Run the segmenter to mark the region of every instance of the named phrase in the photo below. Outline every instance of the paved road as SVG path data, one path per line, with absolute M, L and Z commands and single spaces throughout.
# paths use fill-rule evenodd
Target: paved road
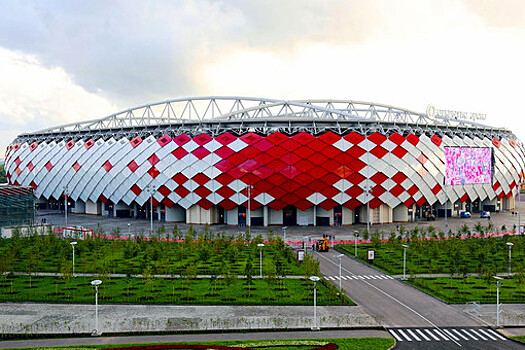
M 329 278 L 338 287 L 340 282 L 347 295 L 385 327 L 396 340 L 397 344 L 396 349 L 448 349 L 452 348 L 473 349 L 521 349 L 525 348 L 520 344 L 512 342 L 486 326 L 483 322 L 412 287 L 347 256 L 341 257 L 341 280 L 339 280 L 339 260 L 335 257 L 340 254 L 335 251 L 325 253 L 315 253 L 320 262 L 321 272 L 326 276 L 338 276 Z

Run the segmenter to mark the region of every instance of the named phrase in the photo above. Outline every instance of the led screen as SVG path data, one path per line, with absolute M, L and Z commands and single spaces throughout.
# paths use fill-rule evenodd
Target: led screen
M 481 184 L 490 184 L 492 180 L 492 150 L 489 148 L 474 148 L 452 147 L 445 147 L 445 185 Z

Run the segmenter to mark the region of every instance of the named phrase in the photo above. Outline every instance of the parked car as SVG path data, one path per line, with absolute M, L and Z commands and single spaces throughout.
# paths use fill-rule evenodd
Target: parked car
M 435 215 L 429 213 L 429 214 L 426 215 L 426 220 L 429 221 L 435 221 Z
M 490 212 L 488 211 L 482 211 L 480 215 L 480 218 L 490 218 L 491 216 Z
M 463 218 L 471 218 L 471 213 L 468 211 L 463 211 L 460 213 L 460 217 Z

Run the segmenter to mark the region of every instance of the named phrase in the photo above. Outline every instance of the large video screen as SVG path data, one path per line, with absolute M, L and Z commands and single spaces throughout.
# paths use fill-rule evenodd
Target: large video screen
M 481 184 L 490 184 L 492 181 L 492 148 L 454 147 L 445 147 L 445 185 Z

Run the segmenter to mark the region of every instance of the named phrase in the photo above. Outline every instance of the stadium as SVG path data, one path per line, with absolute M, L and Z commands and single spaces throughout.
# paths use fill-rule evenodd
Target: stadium
M 18 136 L 6 150 L 6 168 L 9 184 L 33 187 L 38 208 L 62 210 L 67 199 L 67 210 L 73 213 L 141 218 L 192 224 L 267 225 L 349 225 L 361 223 L 383 224 L 446 216 L 459 216 L 462 210 L 470 212 L 512 210 L 522 182 L 525 156 L 523 144 L 507 129 L 487 126 L 479 122 L 482 116 L 470 113 L 439 110 L 430 105 L 425 114 L 381 104 L 341 100 L 284 100 L 232 97 L 197 97 L 171 100 L 132 108 L 104 118 L 59 126 Z M 447 151 L 451 149 L 482 150 L 474 162 L 489 158 L 489 164 L 483 164 L 484 181 L 447 181 Z

